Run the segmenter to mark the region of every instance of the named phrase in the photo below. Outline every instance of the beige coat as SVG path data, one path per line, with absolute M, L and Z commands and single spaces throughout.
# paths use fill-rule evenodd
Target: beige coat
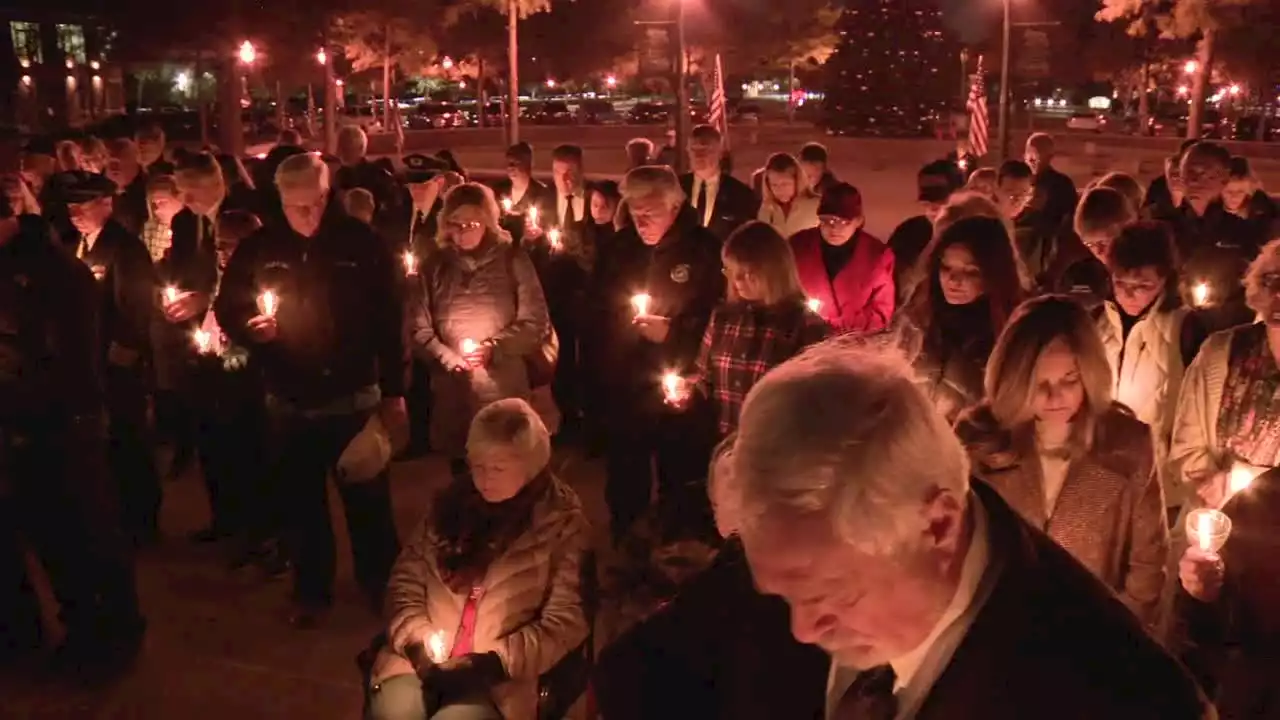
M 758 219 L 771 225 L 785 238 L 789 238 L 799 232 L 819 225 L 818 212 L 820 198 L 814 195 L 806 194 L 799 194 L 792 202 L 790 213 L 784 216 L 781 207 L 770 199 L 766 199 L 762 204 L 758 215 Z
M 1220 451 L 1217 435 L 1217 421 L 1227 375 L 1233 329 L 1212 334 L 1203 344 L 1196 358 L 1187 370 L 1182 383 L 1172 433 L 1169 462 L 1179 480 L 1191 489 L 1214 474 L 1230 468 L 1231 458 Z
M 1154 310 L 1136 322 L 1126 339 L 1122 340 L 1121 318 L 1114 301 L 1107 301 L 1097 310 L 1096 323 L 1113 375 L 1113 398 L 1133 410 L 1137 418 L 1152 429 L 1155 446 L 1156 467 L 1163 485 L 1168 506 L 1180 506 L 1183 499 L 1183 487 L 1167 460 L 1178 397 L 1184 373 L 1180 342 L 1180 334 L 1187 310 L 1183 308 L 1167 311 Z
M 432 254 L 420 272 L 422 286 L 411 329 L 415 352 L 432 364 L 430 436 L 432 449 L 453 457 L 463 456 L 470 422 L 479 408 L 499 399 L 516 397 L 528 400 L 530 396 L 526 357 L 538 350 L 549 333 L 550 323 L 545 298 L 532 261 L 524 251 L 506 242 L 492 241 L 488 248 L 477 256 L 465 255 L 448 246 Z M 493 358 L 487 366 L 470 372 L 450 372 L 447 364 L 459 359 L 463 340 L 493 343 Z
M 484 593 L 477 608 L 473 652 L 498 654 L 509 680 L 494 688 L 491 698 L 506 720 L 536 720 L 539 678 L 588 637 L 581 593 L 582 563 L 590 543 L 588 524 L 580 500 L 572 489 L 555 479 L 547 496 L 534 506 L 531 527 L 491 564 L 483 580 Z M 440 575 L 434 554 L 433 531 L 425 521 L 397 559 L 387 588 L 388 646 L 377 655 L 371 676 L 374 684 L 393 676 L 415 672 L 404 653 L 407 646 L 438 630 L 445 632 L 445 648 L 452 648 L 467 596 L 452 593 Z
M 1000 431 L 986 404 L 965 411 L 955 429 L 970 452 L 974 473 L 993 487 L 1027 522 L 1043 530 L 1110 587 L 1152 632 L 1158 627 L 1169 540 L 1162 488 L 1153 471 L 1153 453 L 1149 429 L 1119 405 L 1100 420 L 1094 446 L 1084 457 L 1072 461 L 1051 516 L 1047 515 L 1040 457 L 990 451 Z

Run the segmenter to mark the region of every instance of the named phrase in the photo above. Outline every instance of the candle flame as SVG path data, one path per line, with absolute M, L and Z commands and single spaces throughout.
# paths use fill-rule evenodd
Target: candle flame
M 1237 463 L 1232 466 L 1229 476 L 1228 483 L 1228 498 L 1248 488 L 1260 472 L 1254 467 L 1240 463 Z
M 822 303 L 819 299 L 815 298 L 809 298 L 806 304 L 809 310 L 814 313 L 818 313 L 822 307 Z
M 548 231 L 548 239 L 550 247 L 554 250 L 560 249 L 561 245 L 561 231 L 557 228 L 553 228 Z
M 530 225 L 536 225 L 538 221 L 538 215 L 539 215 L 537 206 L 531 206 L 528 211 L 528 220 Z
M 1203 513 L 1197 519 L 1197 527 L 1196 532 L 1198 548 L 1205 553 L 1209 553 L 1213 551 L 1212 542 L 1214 531 L 1214 519 L 1210 513 Z
M 651 301 L 651 297 L 646 293 L 641 293 L 632 297 L 631 302 L 635 309 L 637 316 L 647 315 Z
M 177 301 L 179 294 L 179 292 L 177 288 L 173 286 L 167 286 L 164 290 L 164 298 L 167 303 L 171 304 Z
M 403 262 L 405 269 L 406 275 L 413 275 L 417 274 L 418 263 L 417 258 L 411 250 L 406 250 L 403 254 Z
M 210 333 L 201 329 L 197 329 L 192 334 L 193 340 L 197 348 L 200 353 L 205 353 L 209 352 L 212 338 Z
M 426 642 L 427 649 L 432 661 L 437 664 L 443 663 L 446 659 L 444 632 L 440 630 L 436 630 L 429 635 Z
M 259 297 L 259 307 L 263 315 L 270 317 L 274 316 L 278 307 L 278 299 L 273 291 L 267 290 L 262 293 Z
M 471 354 L 477 351 L 479 346 L 477 342 L 469 338 L 464 338 L 460 344 L 460 349 L 463 354 Z
M 514 203 L 510 197 L 504 197 L 501 201 L 502 208 L 504 212 L 510 213 L 512 211 Z
M 1210 295 L 1210 289 L 1208 284 L 1202 281 L 1196 284 L 1193 289 L 1193 300 L 1195 305 L 1202 306 L 1208 302 Z
M 663 375 L 662 382 L 664 394 L 668 400 L 674 401 L 679 399 L 683 383 L 683 377 L 672 371 L 668 371 Z

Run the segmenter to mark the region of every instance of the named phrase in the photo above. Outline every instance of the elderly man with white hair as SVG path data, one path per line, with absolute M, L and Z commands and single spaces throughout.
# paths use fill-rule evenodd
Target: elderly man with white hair
M 281 431 L 276 445 L 279 455 L 273 475 L 288 506 L 286 541 L 295 570 L 293 622 L 302 627 L 314 626 L 331 604 L 336 557 L 325 481 L 344 450 L 375 414 L 391 437 L 399 439 L 405 427 L 403 309 L 398 290 L 403 272 L 399 263 L 366 225 L 346 215 L 329 187 L 329 169 L 319 157 L 306 153 L 287 158 L 276 171 L 284 215 L 239 246 L 227 265 L 215 304 L 217 322 L 232 343 L 245 348 L 260 362 L 268 395 L 268 407 Z M 370 478 L 338 483 L 351 537 L 356 578 L 373 606 L 378 608 L 398 545 L 391 513 L 388 469 Z
M 333 184 L 335 189 L 343 192 L 357 188 L 364 188 L 373 195 L 376 205 L 376 226 L 381 228 L 394 220 L 386 211 L 400 206 L 405 199 L 403 189 L 399 187 L 388 169 L 367 159 L 368 138 L 364 130 L 358 126 L 343 126 L 338 133 L 336 154 L 341 164 L 334 173 Z
M 601 269 L 599 283 L 603 318 L 597 330 L 602 352 L 597 364 L 608 401 L 605 420 L 608 438 L 606 494 L 615 542 L 621 539 L 649 506 L 653 459 L 658 473 L 660 514 L 670 531 L 688 536 L 684 531 L 712 530 L 700 481 L 705 475 L 705 460 L 696 460 L 697 413 L 678 413 L 664 406 L 663 374 L 683 374 L 692 367 L 712 311 L 725 290 L 717 240 L 688 208 L 676 174 L 668 167 L 646 166 L 630 170 L 620 188 L 632 221 L 611 243 L 610 261 Z
M 832 658 L 825 699 L 826 717 L 838 720 L 857 718 L 1135 718 L 1188 719 L 1214 716 L 1190 676 L 1151 639 L 1121 602 L 1059 546 L 1021 520 L 989 487 L 971 479 L 963 447 L 910 377 L 909 366 L 896 354 L 872 348 L 822 346 L 775 369 L 754 388 L 745 404 L 731 462 L 730 504 L 738 509 L 738 529 L 757 589 L 787 601 L 794 637 L 824 649 Z

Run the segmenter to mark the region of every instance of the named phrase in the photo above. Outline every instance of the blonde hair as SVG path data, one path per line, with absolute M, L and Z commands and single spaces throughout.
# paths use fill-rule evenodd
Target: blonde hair
M 11 188 L 16 190 L 21 199 L 22 208 L 11 208 L 15 215 L 21 214 L 42 215 L 41 207 L 37 199 L 21 176 L 16 173 L 5 173 L 0 180 L 3 184 L 6 191 Z
M 1263 246 L 1258 255 L 1251 263 L 1243 278 L 1246 302 L 1249 308 L 1263 315 L 1268 315 L 1271 311 L 1270 305 L 1273 294 L 1263 286 L 1263 280 L 1264 276 L 1275 273 L 1280 273 L 1280 237 L 1269 241 Z
M 987 364 L 984 387 L 992 414 L 1001 427 L 1011 433 L 1014 443 L 1025 443 L 1033 440 L 1035 416 L 1031 403 L 1036 393 L 1035 367 L 1046 349 L 1056 340 L 1063 340 L 1075 354 L 1084 391 L 1084 405 L 1072 422 L 1071 451 L 1078 456 L 1091 448 L 1097 421 L 1112 408 L 1112 372 L 1102 341 L 1088 313 L 1078 302 L 1066 295 L 1048 295 L 1027 301 L 1016 309 L 998 338 Z
M 453 244 L 448 220 L 455 212 L 464 207 L 474 207 L 481 210 L 487 238 L 506 243 L 512 242 L 512 238 L 500 225 L 500 213 L 498 204 L 492 190 L 482 184 L 471 182 L 465 182 L 450 189 L 445 193 L 442 208 L 440 212 L 436 239 L 439 247 L 447 247 Z
M 1012 221 L 1004 215 L 997 204 L 985 194 L 975 191 L 960 191 L 952 195 L 942 209 L 934 223 L 934 236 L 940 235 L 951 226 L 962 220 L 973 217 L 985 217 L 1001 220 L 1005 225 L 1010 238 L 1016 236 Z
M 178 188 L 205 183 L 216 184 L 225 192 L 227 186 L 221 165 L 211 153 L 201 153 L 194 156 L 184 164 L 178 168 L 174 176 Z
M 345 160 L 348 154 L 352 154 L 362 156 L 366 154 L 368 145 L 368 137 L 364 130 L 358 126 L 348 125 L 341 128 L 336 139 L 337 149 L 337 154 Z
M 473 456 L 495 449 L 511 450 L 518 454 L 524 463 L 527 477 L 532 479 L 547 467 L 551 458 L 551 445 L 549 432 L 537 414 L 527 402 L 518 398 L 506 398 L 488 404 L 477 413 L 470 424 L 466 445 L 468 455 Z
M 757 531 L 764 517 L 813 518 L 829 524 L 835 536 L 865 552 L 891 557 L 909 549 L 926 530 L 921 509 L 937 492 L 951 492 L 963 502 L 969 487 L 969 456 L 948 424 L 916 382 L 909 364 L 896 349 L 831 341 L 814 347 L 774 368 L 748 393 L 728 468 L 733 480 L 723 489 L 732 508 L 740 510 L 738 531 L 745 536 Z
M 965 184 L 964 189 L 987 196 L 993 197 L 996 187 L 998 186 L 999 174 L 997 168 L 987 167 L 983 167 L 974 171 L 970 176 Z
M 778 204 L 768 177 L 770 173 L 787 173 L 794 179 L 796 186 L 796 193 L 795 198 L 818 197 L 805 180 L 802 168 L 794 156 L 787 153 L 775 153 L 766 160 L 761 186 L 762 199 L 765 204 L 772 205 Z
M 756 274 L 765 284 L 765 303 L 771 306 L 789 300 L 802 300 L 804 295 L 792 249 L 788 241 L 784 238 L 770 225 L 761 221 L 752 221 L 735 230 L 726 240 L 722 252 L 723 261 L 741 266 Z M 729 301 L 740 300 L 731 281 L 726 289 Z
M 1097 179 L 1091 187 L 1098 187 L 1109 188 L 1121 193 L 1132 205 L 1135 211 L 1141 211 L 1144 195 L 1144 190 L 1136 179 L 1131 175 L 1117 171 L 1113 171 Z
M 366 221 L 371 220 L 376 208 L 376 202 L 371 192 L 364 188 L 357 187 L 346 191 L 342 197 L 344 209 L 348 215 Z
M 318 189 L 323 192 L 330 188 L 329 168 L 322 158 L 312 153 L 304 153 L 287 157 L 278 167 L 274 176 L 274 181 L 277 187 L 282 193 L 287 190 L 303 188 Z

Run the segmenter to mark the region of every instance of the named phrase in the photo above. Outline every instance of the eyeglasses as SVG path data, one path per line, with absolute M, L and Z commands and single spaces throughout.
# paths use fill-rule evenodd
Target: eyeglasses
M 1261 287 L 1271 293 L 1280 292 L 1280 273 L 1267 273 L 1261 276 L 1260 281 Z
M 833 215 L 820 216 L 819 220 L 822 226 L 833 229 L 843 229 L 852 225 L 856 221 Z
M 450 221 L 446 223 L 446 227 L 453 232 L 465 232 L 477 230 L 483 227 L 483 223 L 476 221 Z
M 1152 283 L 1132 282 L 1117 280 L 1113 280 L 1113 286 L 1117 293 L 1132 296 L 1150 294 L 1157 292 L 1161 287 L 1157 284 Z

